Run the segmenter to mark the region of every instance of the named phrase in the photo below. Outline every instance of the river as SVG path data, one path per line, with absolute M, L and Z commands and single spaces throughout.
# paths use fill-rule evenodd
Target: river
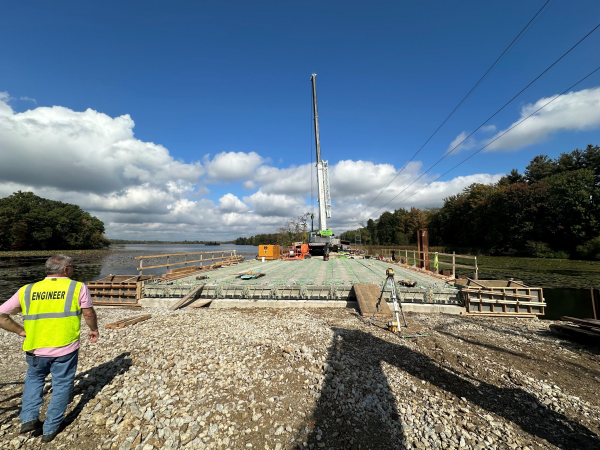
M 228 244 L 216 245 L 126 245 L 122 248 L 113 248 L 107 251 L 93 251 L 73 256 L 75 268 L 73 279 L 84 282 L 97 280 L 111 274 L 118 275 L 138 275 L 139 260 L 135 260 L 133 257 L 165 254 L 203 252 L 215 252 L 215 257 L 220 256 L 220 252 L 226 250 L 236 250 L 236 254 L 241 255 L 248 259 L 254 258 L 257 254 L 257 246 Z M 7 300 L 23 285 L 40 280 L 45 276 L 44 267 L 47 257 L 0 257 L 0 304 Z M 167 263 L 164 258 L 153 260 L 145 260 L 144 265 L 158 265 Z M 144 270 L 142 274 L 162 274 L 166 272 L 165 268 Z M 178 257 L 170 257 L 170 263 L 176 262 Z M 68 250 L 63 253 L 68 254 Z M 192 256 L 187 259 L 191 260 Z

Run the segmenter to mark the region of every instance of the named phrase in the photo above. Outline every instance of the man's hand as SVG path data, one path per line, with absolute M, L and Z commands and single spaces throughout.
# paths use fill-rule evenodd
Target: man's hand
M 20 336 L 25 336 L 25 332 L 23 326 L 13 321 L 11 317 L 7 314 L 0 314 L 0 328 L 17 334 Z
M 96 343 L 99 337 L 99 332 L 98 330 L 92 331 L 90 330 L 88 333 L 89 338 L 91 343 Z

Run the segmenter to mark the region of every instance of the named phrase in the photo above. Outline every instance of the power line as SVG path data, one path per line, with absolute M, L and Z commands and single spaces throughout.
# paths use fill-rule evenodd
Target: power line
M 531 114 L 518 122 L 489 142 L 484 146 L 441 175 L 406 198 L 397 204 L 396 204 L 394 208 L 406 201 L 450 172 L 483 150 L 522 123 L 559 98 L 599 70 L 600 70 L 600 66 L 564 91 L 556 96 Z
M 369 216 L 369 218 L 384 208 L 396 198 L 407 190 L 420 179 L 436 166 L 476 132 L 480 129 L 525 91 L 547 72 L 587 38 L 600 27 L 600 23 L 588 33 L 540 74 L 499 109 L 472 132 L 456 145 L 436 162 L 431 166 L 410 184 L 381 207 Z
M 418 150 L 402 168 L 398 171 L 394 177 L 381 191 L 357 216 L 358 217 L 384 192 L 403 171 L 408 165 L 420 152 L 437 133 L 456 111 L 487 76 L 499 62 L 503 57 L 532 23 L 536 18 L 548 4 L 552 0 L 547 0 L 546 2 L 507 47 L 471 89 L 451 112 Z

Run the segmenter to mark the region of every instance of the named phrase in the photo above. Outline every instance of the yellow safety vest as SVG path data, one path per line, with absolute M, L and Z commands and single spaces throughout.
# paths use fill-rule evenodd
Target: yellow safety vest
M 80 335 L 81 310 L 78 300 L 82 284 L 67 278 L 47 278 L 42 281 L 22 287 L 19 291 L 19 298 L 23 317 L 26 336 L 23 346 L 23 351 L 29 351 L 40 348 L 53 347 L 61 347 L 72 343 L 78 340 Z

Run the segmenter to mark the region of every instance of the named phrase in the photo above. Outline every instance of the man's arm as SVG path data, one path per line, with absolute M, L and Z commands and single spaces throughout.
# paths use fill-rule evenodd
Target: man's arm
M 88 333 L 90 340 L 90 342 L 94 343 L 98 340 L 99 336 L 97 321 L 97 316 L 95 311 L 93 307 L 88 308 L 82 308 L 82 314 L 90 330 Z
M 17 334 L 21 336 L 26 336 L 23 326 L 13 321 L 11 317 L 7 314 L 0 313 L 0 328 Z

